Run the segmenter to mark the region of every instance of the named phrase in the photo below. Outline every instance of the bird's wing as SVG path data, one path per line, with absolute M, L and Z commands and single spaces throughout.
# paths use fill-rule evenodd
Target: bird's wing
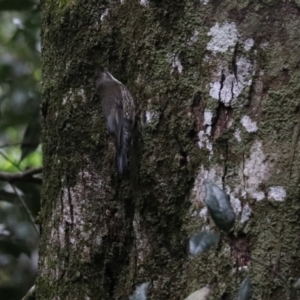
M 115 100 L 115 106 L 114 104 L 115 110 L 115 115 L 116 129 L 115 136 L 116 134 L 116 139 L 118 150 L 119 151 L 122 149 L 123 145 L 123 99 L 116 97 Z M 120 95 L 119 92 L 118 95 Z

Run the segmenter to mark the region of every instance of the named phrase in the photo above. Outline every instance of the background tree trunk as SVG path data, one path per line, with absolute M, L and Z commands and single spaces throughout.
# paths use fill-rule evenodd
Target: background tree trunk
M 233 299 L 241 281 L 249 273 L 253 282 L 255 299 L 297 299 L 290 286 L 300 273 L 299 254 L 299 170 L 300 88 L 299 55 L 300 1 L 246 1 L 180 0 L 62 1 L 44 0 L 42 7 L 43 126 L 44 180 L 41 220 L 42 230 L 37 299 L 127 299 L 137 285 L 150 280 L 149 299 L 183 299 L 192 292 L 210 283 L 212 299 Z M 95 78 L 104 66 L 108 67 L 112 74 L 126 85 L 134 97 L 139 111 L 139 120 L 130 157 L 130 175 L 122 180 L 117 174 L 112 140 L 108 138 L 101 112 L 100 100 L 95 92 Z M 227 191 L 237 216 L 234 233 L 229 235 L 222 233 L 219 245 L 207 253 L 193 258 L 188 254 L 188 237 L 204 228 L 218 231 L 208 215 L 203 200 L 203 178 L 208 178 Z

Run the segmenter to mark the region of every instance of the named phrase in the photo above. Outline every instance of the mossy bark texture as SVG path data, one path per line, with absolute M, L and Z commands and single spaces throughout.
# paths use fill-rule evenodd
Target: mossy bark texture
M 212 299 L 233 299 L 242 280 L 249 274 L 253 284 L 254 299 L 297 299 L 297 292 L 292 290 L 292 284 L 300 275 L 300 189 L 300 54 L 300 12 L 299 1 L 165 0 L 63 0 L 42 0 L 42 66 L 43 72 L 42 95 L 44 179 L 40 220 L 42 225 L 37 299 L 75 300 L 80 299 L 128 299 L 137 285 L 150 281 L 149 299 L 182 299 L 209 283 Z M 100 101 L 95 89 L 95 79 L 103 67 L 107 67 L 113 75 L 126 85 L 134 97 L 137 110 L 137 120 L 130 157 L 130 173 L 122 179 L 117 173 L 114 147 L 107 133 L 101 113 Z M 221 233 L 220 243 L 207 253 L 194 257 L 189 256 L 188 238 L 203 229 L 219 232 L 205 208 L 203 184 L 206 177 L 228 192 L 237 218 L 233 233 Z

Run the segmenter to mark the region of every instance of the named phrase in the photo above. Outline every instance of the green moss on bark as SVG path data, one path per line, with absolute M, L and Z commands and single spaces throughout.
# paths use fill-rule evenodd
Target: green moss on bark
M 152 291 L 154 299 L 179 299 L 209 282 L 214 296 L 233 298 L 244 273 L 234 271 L 241 262 L 236 262 L 238 244 L 247 245 L 253 259 L 249 266 L 255 289 L 255 295 L 264 299 L 282 299 L 286 291 L 276 276 L 270 280 L 270 272 L 261 262 L 275 263 L 285 278 L 299 273 L 295 257 L 299 256 L 296 236 L 298 225 L 298 162 L 298 80 L 296 55 L 298 47 L 295 37 L 299 22 L 294 16 L 297 10 L 294 4 L 281 4 L 278 9 L 278 1 L 270 1 L 257 4 L 247 1 L 237 4 L 230 1 L 210 1 L 206 6 L 199 1 L 149 1 L 149 7 L 140 6 L 139 1 L 127 0 L 122 4 L 117 1 L 64 1 L 57 5 L 56 1 L 45 0 L 43 6 L 42 38 L 43 42 L 43 105 L 44 181 L 42 210 L 40 218 L 43 224 L 40 273 L 37 295 L 37 299 L 85 299 L 127 299 L 136 284 L 150 280 L 153 285 Z M 223 236 L 217 249 L 191 260 L 187 252 L 188 237 L 207 223 L 202 219 L 192 217 L 190 211 L 190 196 L 200 165 L 208 169 L 218 165 L 224 168 L 223 183 L 233 188 L 240 184 L 238 174 L 240 165 L 250 154 L 251 147 L 256 139 L 261 140 L 268 160 L 273 166 L 268 184 L 261 189 L 267 192 L 268 186 L 283 185 L 289 194 L 285 203 L 257 202 L 252 199 L 243 199 L 242 205 L 249 202 L 254 214 L 247 224 L 237 224 L 233 237 Z M 111 72 L 130 88 L 143 119 L 146 111 L 157 113 L 154 122 L 140 125 L 132 152 L 130 177 L 121 180 L 116 173 L 113 148 L 106 132 L 101 115 L 100 102 L 95 91 L 95 77 L 104 66 L 108 66 Z M 248 57 L 254 64 L 253 83 L 240 94 L 237 105 L 229 109 L 221 106 L 219 102 L 209 96 L 210 80 L 217 63 L 211 58 L 207 61 L 207 32 L 217 22 L 235 22 L 241 35 L 240 39 L 253 38 L 255 43 Z M 65 211 L 56 212 L 65 190 L 78 191 L 79 186 L 83 188 L 81 216 L 84 224 L 73 245 L 68 238 L 77 225 L 66 224 L 64 217 Z M 197 147 L 197 135 L 203 124 L 203 115 L 205 107 L 213 112 L 213 137 L 214 154 L 210 161 L 208 151 Z M 239 123 L 244 114 L 250 115 L 258 124 L 258 133 L 248 133 Z M 66 241 L 61 242 L 59 234 L 50 248 L 49 243 L 53 228 L 68 228 L 64 234 Z M 242 143 L 238 144 L 234 136 L 235 128 L 241 128 Z M 183 68 L 182 73 L 173 65 L 175 56 L 179 57 Z M 191 45 L 190 40 L 196 29 L 199 39 Z M 231 53 L 224 55 L 224 61 L 231 65 Z M 88 240 L 83 239 L 90 232 L 94 233 Z M 79 198 L 71 193 L 70 201 Z M 291 180 L 283 178 L 283 174 L 289 174 Z M 107 7 L 109 13 L 100 19 Z M 241 48 L 238 56 L 246 55 Z M 278 289 L 272 290 L 273 281 Z M 286 25 L 279 28 L 279 21 Z

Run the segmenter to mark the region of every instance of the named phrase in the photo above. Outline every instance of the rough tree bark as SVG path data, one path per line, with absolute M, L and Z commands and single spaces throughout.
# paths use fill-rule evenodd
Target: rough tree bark
M 212 299 L 233 299 L 241 280 L 249 273 L 253 282 L 255 299 L 296 299 L 297 295 L 289 287 L 300 274 L 299 253 L 299 202 L 300 166 L 299 162 L 300 90 L 299 49 L 300 1 L 164 0 L 79 1 L 73 0 L 44 0 L 42 4 L 42 40 L 43 96 L 42 113 L 44 120 L 43 138 L 44 164 L 44 179 L 42 209 L 40 216 L 42 230 L 37 299 L 127 299 L 137 285 L 150 280 L 149 299 L 183 299 L 190 293 L 210 283 Z M 95 78 L 104 65 L 128 87 L 135 99 L 138 110 L 139 120 L 130 157 L 130 175 L 121 180 L 117 174 L 112 142 L 107 134 L 101 114 L 100 100 L 95 92 Z M 203 178 L 209 178 L 228 192 L 237 217 L 234 233 L 229 235 L 223 234 L 217 247 L 205 254 L 192 258 L 188 255 L 188 237 L 205 227 L 218 231 L 208 215 L 203 200 Z

